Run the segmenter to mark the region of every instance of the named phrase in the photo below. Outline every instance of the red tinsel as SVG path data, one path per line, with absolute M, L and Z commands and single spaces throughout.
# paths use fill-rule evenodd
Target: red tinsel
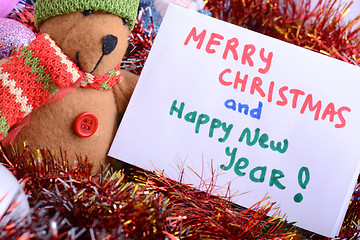
M 140 75 L 142 69 L 145 63 L 147 57 L 153 44 L 155 37 L 154 24 L 147 29 L 143 27 L 143 17 L 145 16 L 145 12 L 150 10 L 147 8 L 142 15 L 138 19 L 136 24 L 129 37 L 129 44 L 128 51 L 124 58 L 122 62 L 126 70 L 131 71 L 139 75 Z
M 343 16 L 347 11 L 351 4 L 335 7 L 339 0 L 319 0 L 317 5 L 310 11 L 310 0 L 302 0 L 297 4 L 292 0 L 274 0 L 270 1 L 254 0 L 224 0 L 222 1 L 208 1 L 207 8 L 212 12 L 213 16 L 220 19 L 267 35 L 332 57 L 351 63 L 358 65 L 360 64 L 360 53 L 359 28 L 355 28 L 356 23 L 360 21 L 360 16 L 348 23 L 344 22 Z
M 10 14 L 11 18 L 20 22 L 29 28 L 34 32 L 38 32 L 38 30 L 35 26 L 34 21 L 34 6 L 25 2 L 23 6 L 22 7 L 18 6 L 15 6 L 14 12 Z
M 204 192 L 175 181 L 168 179 L 161 174 L 155 174 L 136 169 L 131 169 L 131 175 L 125 176 L 122 171 L 113 172 L 109 169 L 105 169 L 95 175 L 91 175 L 91 165 L 86 159 L 78 158 L 76 166 L 69 167 L 67 154 L 58 157 L 43 149 L 33 153 L 26 149 L 22 153 L 18 153 L 11 147 L 5 151 L 1 150 L 0 163 L 4 164 L 17 178 L 22 179 L 25 193 L 29 196 L 29 202 L 32 209 L 32 213 L 29 219 L 24 219 L 20 224 L 8 223 L 0 233 L 0 238 L 13 239 L 27 238 L 42 239 L 178 239 L 273 239 L 295 236 L 297 233 L 292 230 L 292 226 L 288 224 L 276 213 L 271 217 L 266 216 L 274 207 L 274 203 L 269 203 L 261 208 L 259 203 L 248 209 L 241 208 L 232 204 L 229 198 L 215 197 L 211 195 L 212 184 L 208 185 L 210 191 Z

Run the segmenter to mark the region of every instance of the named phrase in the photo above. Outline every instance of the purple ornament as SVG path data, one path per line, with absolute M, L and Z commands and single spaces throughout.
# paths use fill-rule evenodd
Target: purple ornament
M 27 27 L 21 23 L 15 20 L 6 18 L 0 18 L 0 59 L 8 57 L 12 50 L 17 49 L 21 46 L 27 46 L 31 41 L 35 39 L 35 35 L 32 30 Z

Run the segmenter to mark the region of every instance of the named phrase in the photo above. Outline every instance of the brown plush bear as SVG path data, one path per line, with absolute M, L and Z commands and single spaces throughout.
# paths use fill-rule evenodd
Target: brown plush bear
M 23 146 L 24 141 L 32 148 L 44 147 L 54 151 L 66 150 L 71 159 L 75 159 L 75 155 L 88 156 L 89 160 L 94 163 L 94 172 L 98 169 L 100 165 L 108 161 L 107 153 L 114 137 L 121 115 L 125 110 L 137 81 L 138 77 L 128 72 L 120 70 L 120 63 L 127 48 L 127 38 L 135 23 L 138 8 L 139 0 L 37 0 L 35 7 L 35 23 L 39 28 L 41 32 L 29 47 L 22 48 L 5 61 L 1 61 L 0 74 L 1 87 L 0 92 L 0 135 L 3 139 L 3 144 L 11 142 L 18 146 Z

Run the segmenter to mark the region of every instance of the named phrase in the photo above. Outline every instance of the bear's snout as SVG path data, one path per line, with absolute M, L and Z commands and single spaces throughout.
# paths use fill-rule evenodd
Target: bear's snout
M 94 68 L 90 73 L 92 74 L 97 68 L 105 55 L 108 55 L 115 50 L 116 47 L 118 42 L 118 38 L 115 36 L 110 34 L 106 34 L 102 39 L 102 52 L 103 52 L 100 58 L 96 64 Z M 76 58 L 79 68 L 80 68 L 79 56 L 79 52 L 76 53 Z
M 116 47 L 118 42 L 118 38 L 116 36 L 109 34 L 107 35 L 105 35 L 102 40 L 103 46 L 103 52 L 105 55 L 109 55 Z

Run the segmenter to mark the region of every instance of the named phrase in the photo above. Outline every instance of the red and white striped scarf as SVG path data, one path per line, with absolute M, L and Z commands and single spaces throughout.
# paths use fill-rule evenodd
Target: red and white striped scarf
M 62 98 L 65 94 L 79 86 L 86 88 L 91 88 L 101 90 L 108 90 L 120 81 L 120 64 L 104 76 L 96 76 L 80 71 L 76 64 L 68 58 L 48 35 L 44 34 L 39 34 L 35 40 L 27 47 L 22 47 L 11 55 L 7 62 L 0 66 L 0 141 L 4 139 L 16 124 L 20 122 L 34 110 L 50 102 L 56 101 Z

